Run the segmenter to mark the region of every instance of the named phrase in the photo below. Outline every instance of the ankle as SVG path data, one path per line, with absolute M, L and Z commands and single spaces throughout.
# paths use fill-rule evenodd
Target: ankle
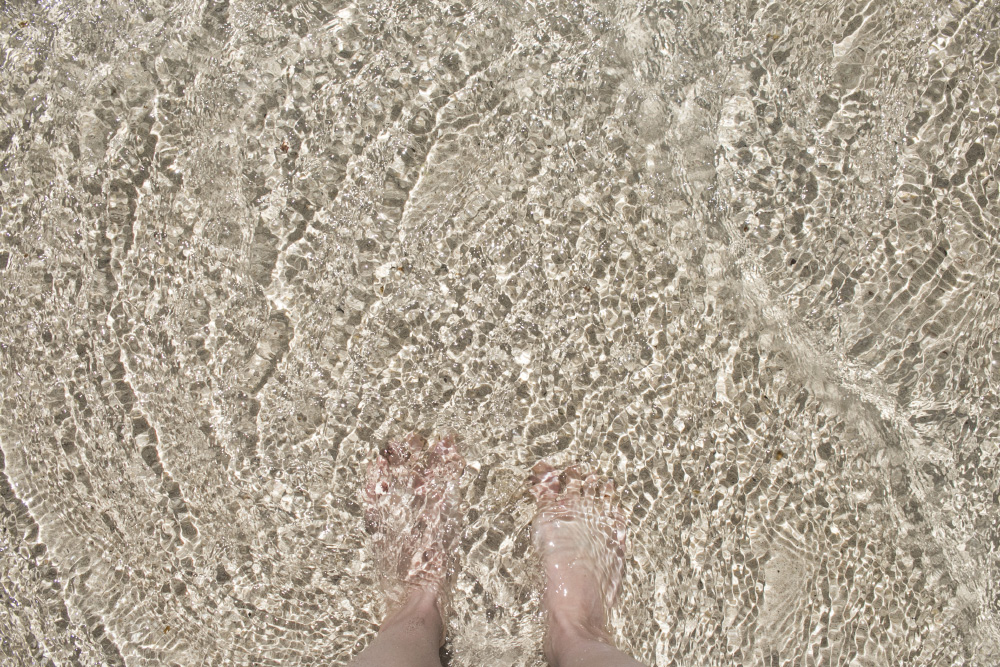
M 438 605 L 436 590 L 426 588 L 414 588 L 403 603 L 397 606 L 390 608 L 380 626 L 380 632 L 397 628 L 408 632 L 418 627 L 424 627 L 430 624 L 442 635 L 444 630 L 443 621 Z
M 568 651 L 587 643 L 613 644 L 611 636 L 603 619 L 590 619 L 580 616 L 554 615 L 550 612 L 548 620 L 544 644 L 544 653 L 550 664 L 555 666 L 559 664 L 558 657 L 567 655 Z

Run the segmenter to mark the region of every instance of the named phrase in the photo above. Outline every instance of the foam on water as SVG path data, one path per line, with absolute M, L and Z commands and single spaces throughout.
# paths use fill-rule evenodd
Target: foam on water
M 584 462 L 619 485 L 631 542 L 612 626 L 616 641 L 646 663 L 660 665 L 996 665 L 1000 660 L 998 465 L 1000 435 L 999 8 L 996 0 L 611 2 L 603 0 L 411 2 L 68 0 L 0 5 L 0 588 L 0 657 L 10 665 L 298 665 L 343 662 L 374 636 L 380 597 L 360 499 L 366 464 L 389 439 L 413 431 L 458 434 L 468 465 L 449 643 L 452 665 L 539 665 L 541 661 L 540 570 L 532 555 L 527 480 L 536 461 Z

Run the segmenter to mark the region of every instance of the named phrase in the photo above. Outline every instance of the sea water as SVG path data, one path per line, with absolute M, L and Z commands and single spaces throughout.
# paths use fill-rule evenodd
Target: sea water
M 623 588 L 612 622 L 616 643 L 649 665 L 996 665 L 1000 660 L 1000 270 L 998 1 L 980 0 L 383 1 L 364 2 L 16 0 L 0 5 L 0 662 L 12 665 L 322 665 L 343 663 L 375 636 L 381 604 L 360 494 L 366 464 L 387 440 L 410 432 L 455 434 L 469 465 L 447 653 L 451 665 L 541 665 L 540 575 L 528 528 L 534 508 L 525 487 L 532 464 L 578 462 L 615 480 L 629 525 Z

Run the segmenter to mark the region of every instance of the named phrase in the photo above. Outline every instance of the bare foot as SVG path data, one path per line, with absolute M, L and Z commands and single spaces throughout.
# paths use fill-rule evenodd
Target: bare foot
M 378 572 L 386 598 L 387 617 L 414 599 L 434 597 L 443 621 L 447 608 L 448 582 L 459 525 L 458 508 L 458 481 L 464 471 L 465 461 L 456 449 L 453 437 L 440 438 L 429 443 L 417 434 L 411 434 L 402 439 L 390 442 L 368 467 L 365 494 L 366 507 L 365 520 L 367 531 L 372 534 Z
M 547 463 L 538 463 L 532 471 L 531 490 L 537 501 L 538 511 L 533 523 L 534 542 L 543 562 L 546 578 L 543 606 L 548 616 L 548 629 L 545 642 L 546 657 L 551 661 L 554 643 L 561 643 L 568 637 L 581 637 L 610 643 L 607 625 L 610 610 L 615 601 L 621 580 L 625 531 L 625 520 L 616 503 L 613 483 L 594 474 L 586 475 L 575 465 L 560 473 Z

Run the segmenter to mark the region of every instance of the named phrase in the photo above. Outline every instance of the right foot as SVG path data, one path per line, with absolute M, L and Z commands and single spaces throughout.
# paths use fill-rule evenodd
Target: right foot
M 547 463 L 539 463 L 533 468 L 531 482 L 538 509 L 533 525 L 534 542 L 543 562 L 546 578 L 543 606 L 548 618 L 545 653 L 549 657 L 553 643 L 565 637 L 582 637 L 610 642 L 607 623 L 619 589 L 624 558 L 625 520 L 615 500 L 613 483 L 593 474 L 585 475 L 574 465 L 560 473 Z

